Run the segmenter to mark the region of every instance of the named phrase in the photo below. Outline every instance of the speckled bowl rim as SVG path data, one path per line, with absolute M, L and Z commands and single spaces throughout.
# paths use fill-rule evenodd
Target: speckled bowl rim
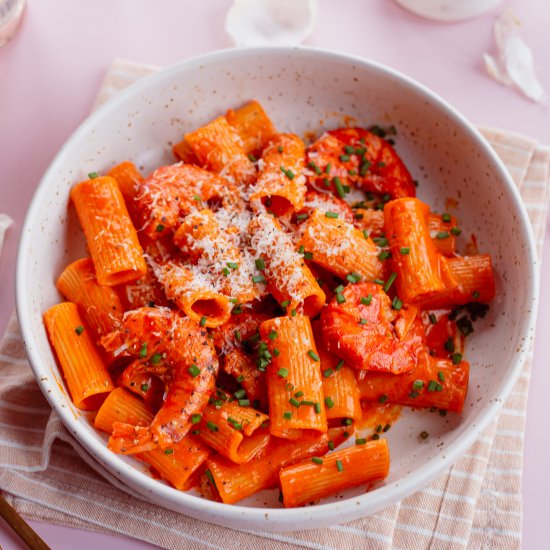
M 375 62 L 359 57 L 323 49 L 308 47 L 282 48 L 259 47 L 222 50 L 194 57 L 161 70 L 134 83 L 96 111 L 81 124 L 62 147 L 45 173 L 35 193 L 24 222 L 18 253 L 16 271 L 16 309 L 29 360 L 37 381 L 48 401 L 77 440 L 101 465 L 131 488 L 161 505 L 197 518 L 237 528 L 257 528 L 273 531 L 280 531 L 313 528 L 341 522 L 371 514 L 408 496 L 422 488 L 437 475 L 449 467 L 469 448 L 497 414 L 517 379 L 529 351 L 535 326 L 539 291 L 539 278 L 535 241 L 529 218 L 518 190 L 500 159 L 477 129 L 453 107 L 429 89 L 406 75 Z M 155 83 L 178 73 L 192 71 L 213 61 L 228 61 L 243 56 L 267 55 L 302 55 L 320 62 L 326 59 L 353 63 L 390 78 L 398 80 L 409 89 L 413 89 L 427 100 L 445 111 L 453 122 L 462 128 L 486 159 L 497 168 L 506 191 L 514 202 L 521 226 L 520 236 L 527 245 L 526 269 L 530 270 L 529 279 L 533 284 L 524 291 L 531 306 L 529 316 L 520 324 L 521 343 L 507 377 L 503 378 L 488 406 L 477 417 L 475 423 L 456 440 L 447 445 L 441 460 L 431 461 L 399 479 L 362 495 L 335 502 L 306 507 L 290 509 L 248 507 L 218 503 L 182 492 L 157 481 L 123 461 L 100 441 L 82 430 L 75 429 L 74 417 L 68 407 L 61 407 L 62 399 L 61 392 L 49 378 L 43 359 L 33 343 L 44 336 L 32 334 L 30 319 L 34 316 L 29 297 L 25 291 L 25 268 L 34 218 L 45 201 L 51 176 L 62 164 L 72 142 L 90 130 L 126 102 L 128 97 L 137 95 Z

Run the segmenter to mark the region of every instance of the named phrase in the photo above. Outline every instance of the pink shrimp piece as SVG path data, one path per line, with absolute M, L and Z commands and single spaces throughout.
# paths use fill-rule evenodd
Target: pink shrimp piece
M 126 313 L 123 319 L 121 339 L 123 345 L 133 355 L 139 355 L 140 359 L 154 364 L 156 370 L 161 369 L 159 363 L 165 363 L 168 367 L 168 390 L 164 403 L 156 415 L 149 429 L 151 440 L 155 445 L 164 448 L 180 441 L 188 432 L 192 424 L 192 416 L 201 412 L 208 402 L 214 389 L 219 366 L 215 350 L 205 329 L 178 313 L 166 308 L 142 308 Z M 146 437 L 142 434 L 139 439 L 139 450 L 125 443 L 123 452 L 130 454 L 142 451 Z M 109 441 L 109 447 L 114 450 L 120 447 L 116 430 Z M 124 435 L 124 430 L 119 426 L 119 434 Z M 112 344 L 121 342 L 113 339 Z
M 144 224 L 143 229 L 147 235 L 153 239 L 157 239 L 178 227 L 182 217 L 188 213 L 195 206 L 201 206 L 202 201 L 213 203 L 220 203 L 224 206 L 231 206 L 238 202 L 238 192 L 225 178 L 194 165 L 178 163 L 158 168 L 139 185 L 136 196 L 139 211 Z

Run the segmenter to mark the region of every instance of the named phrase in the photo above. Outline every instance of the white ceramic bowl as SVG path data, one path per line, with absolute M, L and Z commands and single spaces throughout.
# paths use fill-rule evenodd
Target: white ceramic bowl
M 314 49 L 234 49 L 214 53 L 175 65 L 133 85 L 87 119 L 65 144 L 45 174 L 33 200 L 24 225 L 17 265 L 17 310 L 31 365 L 42 391 L 70 431 L 89 453 L 118 479 L 156 503 L 191 516 L 236 528 L 257 528 L 280 531 L 324 526 L 370 514 L 417 491 L 464 453 L 494 417 L 515 382 L 532 339 L 538 293 L 534 240 L 519 194 L 499 159 L 472 125 L 440 98 L 405 76 L 366 60 Z M 385 483 L 367 494 L 362 487 L 310 507 L 286 510 L 280 507 L 275 491 L 262 493 L 235 507 L 208 501 L 192 494 L 179 492 L 149 475 L 140 463 L 107 450 L 105 437 L 93 429 L 88 415 L 76 409 L 59 386 L 60 374 L 42 323 L 42 313 L 61 299 L 53 284 L 65 265 L 85 252 L 80 228 L 67 209 L 70 187 L 93 171 L 103 171 L 126 158 L 132 160 L 146 172 L 163 163 L 173 162 L 169 146 L 187 132 L 252 98 L 259 100 L 280 130 L 302 133 L 343 125 L 345 115 L 354 116 L 358 125 L 393 124 L 398 128 L 397 149 L 419 183 L 418 195 L 435 209 L 444 212 L 447 197 L 459 200 L 456 214 L 462 223 L 464 237 L 476 234 L 482 251 L 492 254 L 497 276 L 498 296 L 484 321 L 478 322 L 468 343 L 467 358 L 472 363 L 470 388 L 463 414 L 445 416 L 407 410 L 387 434 L 391 455 L 391 471 Z M 429 439 L 420 443 L 418 435 L 423 429 L 430 433 Z

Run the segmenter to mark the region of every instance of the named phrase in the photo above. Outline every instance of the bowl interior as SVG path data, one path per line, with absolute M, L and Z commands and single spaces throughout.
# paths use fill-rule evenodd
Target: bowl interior
M 188 514 L 235 527 L 249 527 L 264 518 L 265 507 L 279 508 L 276 492 L 259 494 L 237 507 L 224 506 L 178 492 L 150 478 L 141 465 L 107 451 L 103 437 L 90 426 L 89 417 L 75 409 L 57 383 L 61 378 L 42 324 L 42 312 L 61 299 L 54 284 L 63 267 L 85 253 L 79 224 L 68 206 L 69 188 L 93 171 L 104 172 L 122 160 L 132 160 L 145 174 L 161 164 L 174 162 L 170 147 L 186 133 L 250 99 L 258 99 L 279 130 L 306 136 L 349 123 L 360 125 L 394 125 L 397 129 L 396 148 L 418 183 L 418 196 L 439 213 L 448 210 L 457 216 L 463 227 L 460 247 L 474 234 L 482 251 L 492 255 L 497 276 L 498 296 L 485 319 L 477 322 L 465 355 L 472 365 L 468 400 L 462 415 L 449 414 L 445 418 L 426 412 L 406 410 L 387 434 L 392 457 L 390 475 L 384 484 L 365 496 L 363 487 L 345 494 L 352 500 L 325 499 L 326 505 L 294 510 L 271 510 L 269 529 L 313 527 L 370 513 L 415 491 L 465 451 L 494 414 L 515 380 L 531 334 L 536 286 L 532 240 L 517 192 L 486 144 L 458 114 L 431 93 L 406 78 L 371 63 L 341 55 L 306 49 L 228 50 L 176 65 L 131 87 L 89 118 L 64 145 L 41 182 L 25 223 L 18 262 L 17 279 L 18 313 L 33 369 L 46 396 L 81 443 L 114 474 L 155 501 Z M 427 430 L 431 438 L 421 442 L 417 434 Z M 249 507 L 243 516 L 241 507 Z

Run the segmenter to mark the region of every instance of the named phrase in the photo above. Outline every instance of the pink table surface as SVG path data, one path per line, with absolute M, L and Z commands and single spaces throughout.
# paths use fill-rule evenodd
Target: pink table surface
M 44 171 L 61 145 L 89 113 L 105 71 L 113 58 L 119 57 L 163 66 L 211 50 L 232 47 L 224 28 L 224 18 L 231 0 L 213 0 L 201 2 L 194 0 L 113 0 L 109 2 L 61 0 L 47 1 L 29 0 L 25 20 L 15 40 L 0 52 L 0 210 L 16 220 L 8 235 L 0 262 L 0 334 L 14 308 L 14 267 L 21 226 L 30 200 Z M 491 29 L 495 14 L 510 5 L 523 22 L 523 35 L 533 51 L 540 80 L 546 90 L 550 91 L 549 37 L 550 7 L 547 0 L 515 0 L 504 2 L 498 10 L 471 21 L 447 24 L 428 21 L 408 13 L 389 0 L 320 0 L 317 26 L 306 44 L 364 56 L 406 73 L 429 87 L 456 107 L 473 122 L 526 134 L 550 145 L 550 113 L 548 107 L 535 104 L 489 79 L 484 72 L 481 55 L 492 47 Z M 547 527 L 547 496 L 550 492 L 550 439 L 538 420 L 547 417 L 550 373 L 545 360 L 550 354 L 550 237 L 547 227 L 536 349 L 527 419 L 523 489 L 524 505 L 523 549 L 550 548 L 550 531 Z M 98 547 L 145 549 L 153 546 L 126 538 L 105 535 L 31 521 L 39 534 L 55 549 L 94 549 Z M 7 549 L 24 548 L 0 521 L 0 547 Z

